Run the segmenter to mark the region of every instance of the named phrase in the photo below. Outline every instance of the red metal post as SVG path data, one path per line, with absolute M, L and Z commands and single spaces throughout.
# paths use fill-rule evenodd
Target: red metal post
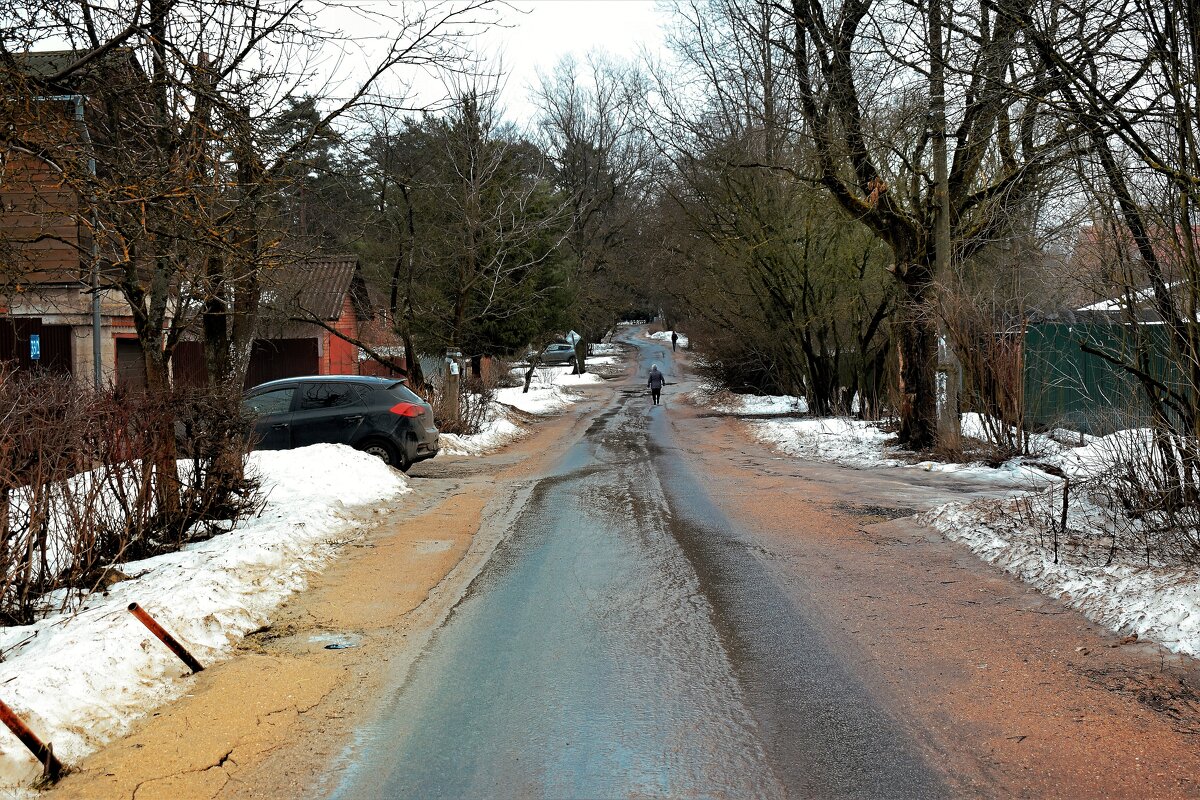
M 135 602 L 128 605 L 128 610 L 141 622 L 196 674 L 205 668 L 169 633 L 158 624 L 147 612 Z
M 51 747 L 43 743 L 13 711 L 8 705 L 0 700 L 0 719 L 18 739 L 22 742 L 43 765 L 46 776 L 52 781 L 57 781 L 63 772 L 63 766 L 54 755 Z

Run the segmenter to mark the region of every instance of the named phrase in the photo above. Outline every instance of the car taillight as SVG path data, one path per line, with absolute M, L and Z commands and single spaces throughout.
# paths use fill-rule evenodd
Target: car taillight
M 419 417 L 423 412 L 422 406 L 407 402 L 400 402 L 389 409 L 391 413 L 407 417 Z

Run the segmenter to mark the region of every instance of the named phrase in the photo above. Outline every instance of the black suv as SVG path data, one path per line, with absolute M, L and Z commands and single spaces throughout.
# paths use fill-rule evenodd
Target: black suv
M 298 377 L 276 380 L 256 386 L 246 392 L 242 405 L 255 420 L 255 449 L 290 449 L 318 443 L 347 444 L 379 457 L 392 466 L 405 471 L 414 463 L 437 455 L 439 433 L 434 424 L 432 408 L 401 382 L 385 378 L 331 375 Z

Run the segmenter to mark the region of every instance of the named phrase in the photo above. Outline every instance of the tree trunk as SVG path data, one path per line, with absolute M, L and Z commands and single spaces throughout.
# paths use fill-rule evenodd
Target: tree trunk
M 405 366 L 410 390 L 420 393 L 424 390 L 426 383 L 421 365 L 419 356 L 416 351 L 416 347 L 410 332 L 411 328 L 406 326 L 400 333 L 404 349 Z
M 415 322 L 415 311 L 412 300 L 415 266 L 415 215 L 408 185 L 400 182 L 399 187 L 406 206 L 406 225 L 408 237 L 408 246 L 406 250 L 403 238 L 399 238 L 399 251 L 394 265 L 391 284 L 390 306 L 393 328 L 398 331 L 403 343 L 405 354 L 405 366 L 410 389 L 419 393 L 425 389 L 426 382 L 412 335 Z M 400 312 L 399 292 L 402 267 L 406 270 L 403 316 Z
M 525 373 L 522 394 L 528 394 L 533 376 L 539 364 L 542 354 L 546 348 L 543 346 L 538 352 L 531 356 Z
M 206 270 L 208 284 L 202 316 L 203 348 L 205 359 L 205 385 L 211 388 L 220 385 L 231 371 L 228 309 L 225 299 L 226 290 L 224 270 L 225 266 L 220 255 L 214 254 L 207 259 Z
M 911 264 L 901 282 L 903 296 L 898 305 L 894 327 L 899 363 L 899 389 L 900 443 L 913 450 L 925 450 L 933 447 L 937 441 L 937 405 L 936 376 L 938 349 L 938 324 L 934 306 L 934 284 L 928 266 Z
M 179 519 L 181 510 L 173 406 L 166 401 L 171 391 L 167 359 L 156 341 L 142 341 L 146 367 L 148 395 L 154 405 L 162 410 L 161 419 L 156 419 L 156 429 L 151 433 L 156 439 L 153 450 L 154 486 L 157 515 L 160 519 L 173 523 Z
M 233 307 L 230 311 L 228 325 L 230 374 L 221 382 L 239 390 L 244 383 L 257 333 L 262 299 L 261 278 L 261 258 L 264 248 L 260 217 L 264 202 L 261 191 L 264 169 L 253 139 L 249 107 L 238 109 L 238 130 L 234 154 L 238 183 L 245 195 L 239 204 L 233 251 L 238 257 L 226 265 L 225 281 L 233 286 Z
M 572 374 L 584 374 L 586 371 L 586 358 L 588 350 L 588 337 L 585 335 L 581 335 L 574 345 L 575 355 L 575 365 Z
M 5 570 L 4 575 L 8 574 L 8 566 L 7 547 L 10 519 L 10 488 L 3 485 L 0 489 L 0 568 Z
M 930 113 L 935 179 L 935 258 L 934 275 L 945 281 L 949 275 L 951 247 L 947 149 L 947 132 L 945 98 L 945 66 L 944 62 L 942 0 L 931 0 L 929 5 Z M 961 449 L 961 434 L 958 389 L 961 368 L 955 355 L 952 344 L 946 336 L 946 394 L 940 420 L 938 437 L 943 449 L 950 448 L 956 452 Z

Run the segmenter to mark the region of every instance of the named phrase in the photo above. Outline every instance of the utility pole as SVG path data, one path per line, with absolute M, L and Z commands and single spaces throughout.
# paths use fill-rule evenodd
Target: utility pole
M 447 418 L 456 422 L 460 420 L 461 416 L 460 403 L 460 390 L 462 353 L 452 348 L 447 350 L 445 362 L 444 391 L 444 400 Z
M 937 280 L 944 280 L 949 276 L 951 243 L 950 232 L 950 206 L 948 188 L 948 165 L 945 96 L 945 67 L 941 0 L 930 0 L 928 37 L 930 57 L 930 118 L 935 186 L 935 274 Z M 962 444 L 959 411 L 959 394 L 961 379 L 961 367 L 944 324 L 939 326 L 938 373 L 942 381 L 938 427 L 938 444 L 952 450 L 958 450 Z
M 98 221 L 93 202 L 90 282 L 92 298 L 91 304 L 93 373 L 94 387 L 98 392 L 103 386 L 103 375 L 101 361 L 101 312 L 99 247 L 96 237 L 98 230 Z M 88 161 L 87 165 L 89 177 L 94 181 L 97 173 L 97 164 L 92 141 L 85 117 L 85 111 L 87 96 L 76 93 L 34 97 L 35 101 L 72 102 L 74 107 L 74 118 L 80 127 L 82 140 L 87 150 Z

